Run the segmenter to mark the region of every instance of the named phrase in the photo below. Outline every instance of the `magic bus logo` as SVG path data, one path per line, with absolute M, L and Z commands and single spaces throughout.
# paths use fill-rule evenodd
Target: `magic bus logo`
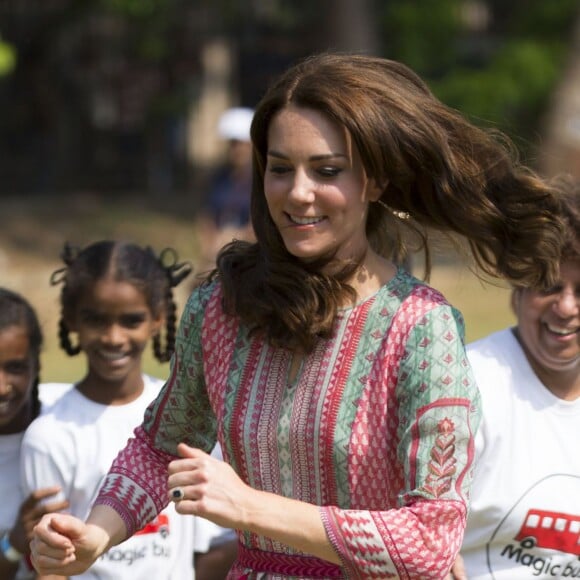
M 521 546 L 528 549 L 537 547 L 556 550 L 580 556 L 580 515 L 572 516 L 566 513 L 537 510 L 532 509 L 528 511 L 525 521 L 515 539 L 520 542 Z
M 140 530 L 135 533 L 135 535 L 154 534 L 159 533 L 162 538 L 166 538 L 170 532 L 169 519 L 167 515 L 163 514 L 159 514 L 154 520 L 150 522 L 146 525 Z
M 580 578 L 580 501 L 580 477 L 562 474 L 556 474 L 544 478 L 529 488 L 507 513 L 495 530 L 486 546 L 488 570 L 492 578 L 542 578 Z

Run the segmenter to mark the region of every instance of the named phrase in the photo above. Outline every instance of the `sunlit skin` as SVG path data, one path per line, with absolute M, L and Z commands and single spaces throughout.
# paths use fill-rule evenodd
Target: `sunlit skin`
M 38 371 L 36 362 L 30 348 L 29 336 L 25 327 L 14 325 L 0 330 L 0 434 L 5 435 L 23 431 L 30 422 L 32 412 L 31 393 L 36 375 Z
M 138 397 L 143 390 L 142 371 L 142 354 L 151 337 L 161 328 L 162 319 L 151 312 L 142 291 L 128 282 L 119 282 L 108 277 L 96 282 L 79 302 L 74 320 L 69 322 L 70 329 L 78 334 L 79 343 L 88 360 L 88 374 L 78 386 L 79 390 L 89 398 L 103 404 L 124 404 Z
M 543 384 L 558 397 L 568 400 L 574 400 L 580 396 L 580 259 L 564 261 L 561 266 L 560 282 L 551 290 L 544 292 L 528 289 L 518 289 L 513 292 L 512 305 L 518 321 L 517 335 L 531 365 Z
M 281 234 L 288 252 L 304 260 L 312 260 L 332 253 L 339 259 L 358 258 L 366 252 L 364 263 L 365 276 L 356 280 L 354 284 L 360 297 L 373 292 L 391 278 L 394 272 L 394 266 L 369 249 L 365 228 L 369 203 L 379 199 L 382 189 L 375 181 L 367 177 L 359 155 L 346 131 L 319 112 L 311 109 L 289 106 L 275 115 L 269 127 L 267 161 L 264 180 L 264 188 L 270 215 Z

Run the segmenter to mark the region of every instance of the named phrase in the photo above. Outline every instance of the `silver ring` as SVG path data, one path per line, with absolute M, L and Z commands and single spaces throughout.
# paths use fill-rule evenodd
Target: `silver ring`
M 171 490 L 171 497 L 172 501 L 177 502 L 184 500 L 185 494 L 181 487 L 177 487 Z

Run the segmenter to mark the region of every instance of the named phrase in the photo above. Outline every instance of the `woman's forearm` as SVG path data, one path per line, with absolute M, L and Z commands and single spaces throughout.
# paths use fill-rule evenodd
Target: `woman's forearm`
M 308 503 L 262 491 L 252 490 L 250 496 L 244 504 L 243 517 L 243 528 L 256 534 L 265 536 L 290 546 L 296 549 L 335 564 L 341 564 L 340 558 L 334 549 L 327 536 L 322 520 L 319 507 Z
M 112 547 L 127 539 L 127 530 L 124 522 L 120 515 L 112 508 L 106 505 L 96 504 L 92 509 L 85 523 L 90 526 L 95 526 L 103 531 L 103 534 L 100 534 L 99 547 L 99 555 L 105 552 Z

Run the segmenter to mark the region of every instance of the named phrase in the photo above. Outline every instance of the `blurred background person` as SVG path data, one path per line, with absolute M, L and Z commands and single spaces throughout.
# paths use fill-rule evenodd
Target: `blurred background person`
M 226 243 L 234 239 L 253 240 L 253 231 L 250 222 L 250 203 L 252 172 L 252 148 L 250 140 L 250 128 L 254 110 L 244 107 L 229 108 L 220 116 L 217 127 L 218 136 L 227 142 L 224 161 L 216 171 L 211 181 L 202 206 L 197 234 L 199 238 L 200 262 L 198 269 L 201 273 L 213 268 L 218 250 Z

